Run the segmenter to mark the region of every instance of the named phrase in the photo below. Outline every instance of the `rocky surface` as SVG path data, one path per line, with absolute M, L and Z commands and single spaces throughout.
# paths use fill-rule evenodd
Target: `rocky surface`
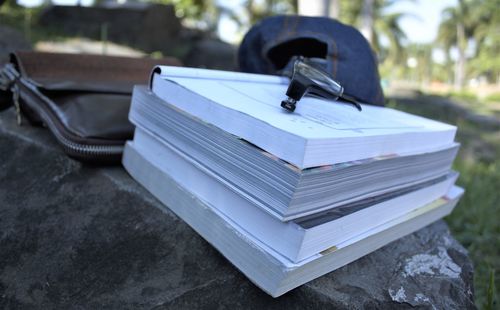
M 165 208 L 135 182 L 119 167 L 100 167 L 85 165 L 67 158 L 54 143 L 46 129 L 15 125 L 15 115 L 11 109 L 0 113 L 0 309 L 7 309 L 109 309 L 163 309 L 264 308 L 268 309 L 401 308 L 415 307 L 444 309 L 473 308 L 472 265 L 463 247 L 451 236 L 445 223 L 441 221 L 397 241 L 340 269 L 308 283 L 276 299 L 271 298 L 256 287 L 188 226 Z
M 237 71 L 236 56 L 236 47 L 215 38 L 208 37 L 197 40 L 191 45 L 187 54 L 182 57 L 182 60 L 185 66 L 207 68 L 221 70 Z

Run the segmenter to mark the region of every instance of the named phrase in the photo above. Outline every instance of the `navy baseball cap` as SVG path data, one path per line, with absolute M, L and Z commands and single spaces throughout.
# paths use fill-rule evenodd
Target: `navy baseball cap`
M 238 59 L 240 70 L 244 72 L 266 74 L 284 74 L 289 71 L 296 56 L 303 56 L 311 59 L 343 86 L 346 93 L 360 101 L 368 104 L 384 106 L 384 96 L 380 82 L 377 59 L 368 42 L 357 29 L 326 17 L 311 17 L 292 15 L 280 15 L 266 18 L 255 25 L 247 32 L 239 48 Z

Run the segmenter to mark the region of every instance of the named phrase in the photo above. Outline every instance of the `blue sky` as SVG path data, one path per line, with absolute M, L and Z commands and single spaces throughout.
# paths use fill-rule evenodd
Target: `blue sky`
M 437 30 L 441 19 L 441 13 L 444 8 L 456 5 L 457 0 L 416 0 L 412 1 L 400 0 L 390 7 L 389 12 L 403 12 L 409 14 L 401 19 L 401 27 L 405 32 L 409 40 L 416 43 L 428 43 L 434 40 L 437 34 Z
M 395 4 L 388 9 L 388 12 L 402 12 L 408 14 L 401 21 L 401 26 L 410 41 L 417 43 L 430 43 L 436 36 L 438 27 L 441 17 L 441 13 L 444 8 L 455 5 L 458 0 L 397 0 Z M 234 41 L 238 36 L 236 27 L 227 20 L 223 20 L 220 26 L 224 29 L 220 33 L 222 38 L 228 41 Z M 217 0 L 228 8 L 235 9 L 241 4 L 241 0 L 232 1 L 226 0 Z M 44 0 L 19 0 L 20 4 L 31 6 L 38 5 Z M 54 4 L 74 5 L 78 0 L 53 0 Z M 94 0 L 81 0 L 82 5 L 90 5 Z

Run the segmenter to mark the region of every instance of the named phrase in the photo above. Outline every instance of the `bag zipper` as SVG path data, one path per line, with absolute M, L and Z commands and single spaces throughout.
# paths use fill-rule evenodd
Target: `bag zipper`
M 18 85 L 13 85 L 12 87 L 13 101 L 15 109 L 16 115 L 17 123 L 20 127 L 22 124 L 22 118 L 20 105 L 19 100 L 20 94 L 19 90 Z
M 73 140 L 83 139 L 75 136 L 64 127 L 57 118 L 57 117 L 47 104 L 35 104 L 32 102 L 40 101 L 44 102 L 47 100 L 44 95 L 39 92 L 33 85 L 18 75 L 17 72 L 12 72 L 20 84 L 14 84 L 12 88 L 14 103 L 16 110 L 18 124 L 21 124 L 21 112 L 19 98 L 21 98 L 26 106 L 32 110 L 36 111 L 45 124 L 68 155 L 76 158 L 89 160 L 116 161 L 120 159 L 124 148 L 124 143 L 115 145 L 92 143 L 80 143 Z M 25 92 L 21 92 L 19 85 L 29 90 Z M 26 98 L 24 97 L 36 96 L 40 100 L 35 100 L 32 98 Z M 8 69 L 15 70 L 13 67 Z

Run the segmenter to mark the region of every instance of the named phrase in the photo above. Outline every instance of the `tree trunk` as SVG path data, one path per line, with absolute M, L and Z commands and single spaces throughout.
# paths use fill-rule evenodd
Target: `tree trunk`
M 446 79 L 447 77 L 446 83 L 449 85 L 453 85 L 454 83 L 454 73 L 455 71 L 453 67 L 454 65 L 454 63 L 450 55 L 450 51 L 451 47 L 446 47 L 448 48 L 445 48 L 445 55 L 446 75 Z
M 365 37 L 371 45 L 373 42 L 373 38 L 374 16 L 374 6 L 375 0 L 364 0 L 363 2 L 363 6 L 361 12 L 361 27 L 360 31 Z
M 329 11 L 329 15 L 331 18 L 338 19 L 340 15 L 340 0 L 331 0 L 330 3 Z
M 340 0 L 326 0 L 314 1 L 298 0 L 298 12 L 300 15 L 311 16 L 328 16 L 334 18 L 338 18 L 340 10 Z
M 463 89 L 465 82 L 465 77 L 466 57 L 465 52 L 466 54 L 467 42 L 465 36 L 465 32 L 463 23 L 459 22 L 457 25 L 457 42 L 458 56 L 455 69 L 455 77 L 454 86 L 457 91 Z

